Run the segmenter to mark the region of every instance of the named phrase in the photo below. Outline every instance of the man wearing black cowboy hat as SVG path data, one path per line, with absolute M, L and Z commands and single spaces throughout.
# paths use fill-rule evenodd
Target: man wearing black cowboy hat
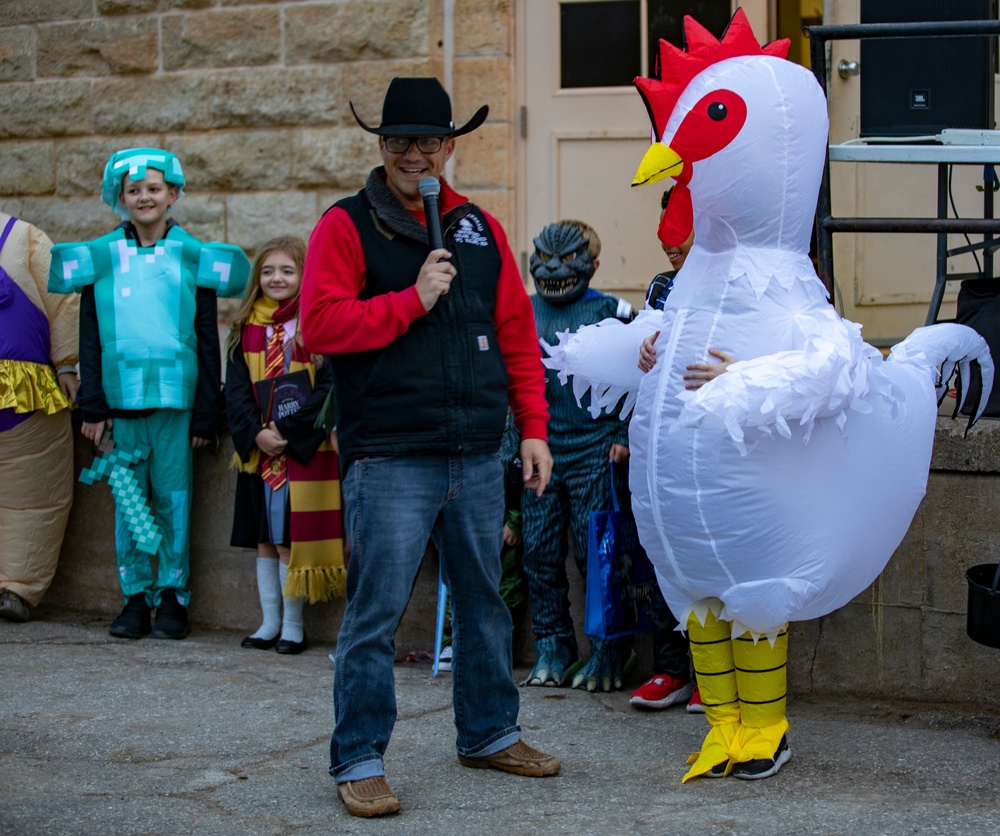
M 384 776 L 383 756 L 396 718 L 393 633 L 405 608 L 428 538 L 436 544 L 454 607 L 453 698 L 459 763 L 531 776 L 555 775 L 560 761 L 522 743 L 518 723 L 519 695 L 512 677 L 511 618 L 498 592 L 504 497 L 498 452 L 508 401 L 521 435 L 524 485 L 542 494 L 551 472 L 543 373 L 531 307 L 503 230 L 498 221 L 441 182 L 440 199 L 444 248 L 431 249 L 418 183 L 426 177 L 439 178 L 458 138 L 483 124 L 489 109 L 484 105 L 465 126 L 454 126 L 449 96 L 435 78 L 395 78 L 385 94 L 381 126 L 372 128 L 354 114 L 362 128 L 378 135 L 383 165 L 373 170 L 364 189 L 332 207 L 320 220 L 310 238 L 302 291 L 302 332 L 310 351 L 332 355 L 347 534 L 352 548 L 347 577 L 347 604 L 337 646 L 334 691 L 336 725 L 331 742 L 331 771 L 347 809 L 356 816 L 378 816 L 397 812 L 400 806 Z

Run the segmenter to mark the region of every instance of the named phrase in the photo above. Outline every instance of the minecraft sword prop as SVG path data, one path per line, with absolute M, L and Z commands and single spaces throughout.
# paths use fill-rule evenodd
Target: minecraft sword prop
M 108 433 L 98 447 L 102 454 L 95 459 L 91 467 L 82 470 L 78 481 L 88 486 L 106 477 L 116 502 L 126 518 L 127 525 L 138 549 L 149 554 L 155 554 L 162 539 L 162 535 L 153 519 L 147 500 L 132 470 L 132 465 L 148 457 L 151 448 L 143 445 L 130 452 L 115 448 Z

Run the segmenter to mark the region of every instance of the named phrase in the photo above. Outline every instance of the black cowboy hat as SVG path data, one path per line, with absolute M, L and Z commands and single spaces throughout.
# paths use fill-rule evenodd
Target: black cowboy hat
M 352 113 L 360 126 L 366 131 L 383 136 L 460 136 L 476 129 L 486 120 L 489 105 L 483 105 L 463 127 L 457 129 L 453 123 L 450 97 L 436 78 L 396 78 L 392 79 L 385 96 L 382 114 L 382 124 L 378 127 L 370 127 L 359 117 L 353 106 L 353 102 L 349 102 Z

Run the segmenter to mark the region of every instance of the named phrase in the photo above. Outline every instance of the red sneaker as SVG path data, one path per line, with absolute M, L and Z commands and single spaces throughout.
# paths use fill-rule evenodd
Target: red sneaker
M 691 695 L 687 705 L 686 710 L 689 713 L 694 713 L 703 714 L 706 712 L 700 696 L 700 690 L 696 687 Z
M 631 694 L 630 703 L 639 708 L 656 710 L 666 708 L 674 704 L 688 700 L 692 693 L 693 687 L 692 683 L 666 674 L 657 674 L 648 680 Z

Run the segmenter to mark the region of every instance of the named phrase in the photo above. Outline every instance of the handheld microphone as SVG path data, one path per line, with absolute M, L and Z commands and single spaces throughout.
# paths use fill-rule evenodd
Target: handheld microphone
M 434 176 L 428 176 L 421 179 L 418 184 L 418 191 L 422 197 L 426 220 L 427 231 L 431 249 L 439 249 L 444 247 L 440 216 L 438 197 L 440 192 L 440 182 Z

